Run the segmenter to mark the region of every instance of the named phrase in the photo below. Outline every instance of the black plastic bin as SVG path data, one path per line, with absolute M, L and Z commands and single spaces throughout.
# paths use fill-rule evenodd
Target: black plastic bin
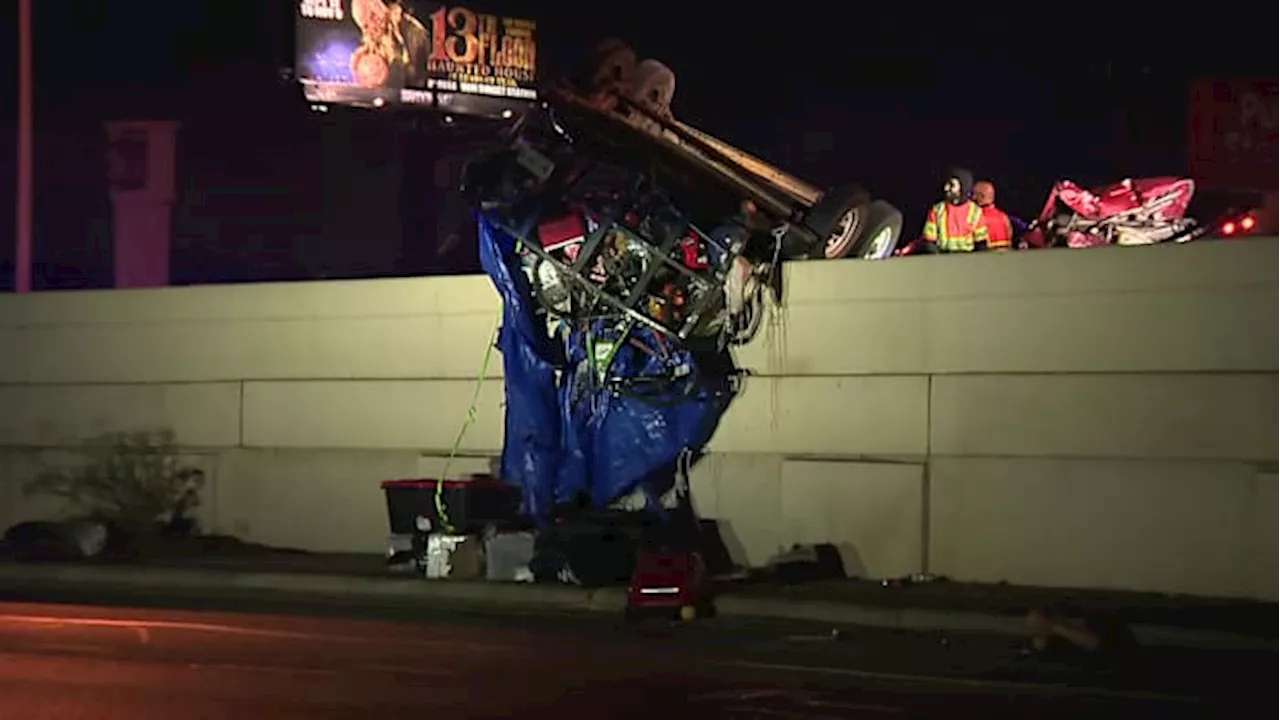
M 385 495 L 391 533 L 397 535 L 418 533 L 416 518 L 420 516 L 429 519 L 433 531 L 451 530 L 463 534 L 479 531 L 487 525 L 510 525 L 518 519 L 521 500 L 520 488 L 486 476 L 480 476 L 466 480 L 405 479 L 384 481 L 382 485 Z M 441 519 L 437 506 L 437 486 L 442 484 L 440 504 L 444 507 L 448 522 Z

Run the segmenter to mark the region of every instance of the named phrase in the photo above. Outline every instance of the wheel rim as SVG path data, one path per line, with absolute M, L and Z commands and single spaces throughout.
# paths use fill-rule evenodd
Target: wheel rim
M 863 259 L 876 259 L 885 257 L 891 249 L 890 247 L 893 237 L 893 230 L 891 226 L 886 226 L 877 231 L 868 245 L 867 251 L 863 253 Z
M 828 238 L 824 246 L 824 254 L 827 259 L 841 258 L 848 250 L 854 239 L 855 233 L 859 226 L 859 212 L 857 208 L 852 208 L 842 215 L 837 223 L 836 227 Z

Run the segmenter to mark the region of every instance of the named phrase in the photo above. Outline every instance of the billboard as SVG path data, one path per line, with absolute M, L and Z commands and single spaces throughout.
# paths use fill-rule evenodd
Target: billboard
M 480 112 L 536 100 L 536 26 L 532 20 L 482 13 L 468 6 L 410 0 L 299 0 L 297 7 L 295 73 L 310 101 L 364 106 L 407 105 L 438 107 L 481 108 Z
M 1199 80 L 1192 86 L 1190 121 L 1190 157 L 1192 174 L 1201 184 L 1211 187 L 1276 191 L 1278 146 L 1277 141 L 1277 81 L 1273 78 L 1257 80 L 1220 78 Z

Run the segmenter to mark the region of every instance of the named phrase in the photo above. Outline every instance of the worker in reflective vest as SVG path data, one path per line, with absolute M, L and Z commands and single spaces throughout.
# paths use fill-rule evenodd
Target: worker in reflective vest
M 923 233 L 924 244 L 927 252 L 936 253 L 970 252 L 985 249 L 988 239 L 988 231 L 983 219 L 982 209 L 970 198 L 973 187 L 973 176 L 968 170 L 957 168 L 950 171 L 943 186 L 944 198 L 929 209 Z
M 1011 249 L 1013 241 L 1014 231 L 1011 220 L 1007 214 L 995 205 L 995 189 L 992 181 L 978 181 L 974 186 L 973 199 L 982 210 L 984 222 L 988 231 L 987 248 L 991 250 L 1006 250 Z

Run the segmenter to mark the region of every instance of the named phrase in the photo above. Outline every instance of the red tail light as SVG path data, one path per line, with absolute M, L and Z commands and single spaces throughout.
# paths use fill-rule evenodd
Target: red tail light
M 1250 231 L 1255 227 L 1256 221 L 1250 216 L 1245 216 L 1240 222 L 1240 228 L 1245 231 Z
M 1231 235 L 1235 233 L 1236 229 L 1236 224 L 1233 222 L 1227 222 L 1222 225 L 1221 229 L 1222 235 Z

